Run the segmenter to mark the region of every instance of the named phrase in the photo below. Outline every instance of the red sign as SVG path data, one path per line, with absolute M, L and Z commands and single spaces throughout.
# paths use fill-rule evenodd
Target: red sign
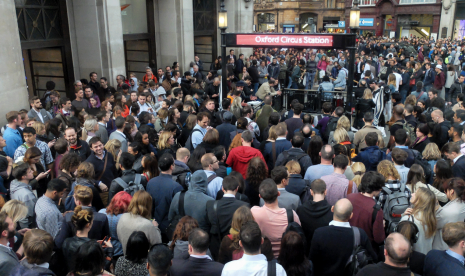
M 236 45 L 259 46 L 273 46 L 302 47 L 316 47 L 320 46 L 329 47 L 333 46 L 333 37 L 329 35 L 293 35 L 279 34 L 275 35 L 261 34 L 249 34 L 241 35 L 237 34 L 236 37 Z

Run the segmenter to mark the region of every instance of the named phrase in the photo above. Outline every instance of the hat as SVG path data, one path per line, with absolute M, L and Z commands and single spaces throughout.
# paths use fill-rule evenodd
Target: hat
M 380 57 L 384 57 L 384 55 L 383 54 L 379 54 Z
M 227 111 L 223 114 L 223 117 L 224 121 L 230 121 L 232 120 L 233 114 L 231 112 Z
M 440 65 L 436 65 L 435 69 L 436 68 L 438 68 L 442 70 L 442 66 Z
M 247 86 L 245 82 L 241 80 L 242 81 L 238 81 L 236 84 L 236 87 L 242 87 Z

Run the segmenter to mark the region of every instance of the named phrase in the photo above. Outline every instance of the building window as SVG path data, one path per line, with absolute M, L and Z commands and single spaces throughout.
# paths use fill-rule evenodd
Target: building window
M 327 8 L 335 8 L 335 4 L 336 4 L 335 2 L 337 1 L 333 0 L 327 0 Z
M 432 3 L 436 3 L 436 0 L 400 0 L 400 4 L 419 4 Z
M 359 6 L 374 6 L 376 4 L 377 0 L 360 0 Z

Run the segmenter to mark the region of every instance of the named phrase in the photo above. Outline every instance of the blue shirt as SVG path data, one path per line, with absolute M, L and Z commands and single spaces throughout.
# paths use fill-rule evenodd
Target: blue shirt
M 450 250 L 446 250 L 445 252 L 452 257 L 455 258 L 462 263 L 463 266 L 465 262 L 465 257 L 454 252 Z
M 4 132 L 3 137 L 4 138 L 6 142 L 6 146 L 4 150 L 7 155 L 12 158 L 14 157 L 15 150 L 23 143 L 22 138 L 18 130 L 16 129 L 12 129 L 9 127 L 7 127 Z
M 216 199 L 217 194 L 222 188 L 222 186 L 223 178 L 218 176 L 210 182 L 207 187 L 207 195 L 213 198 L 214 199 Z M 204 171 L 207 176 L 207 178 L 214 174 L 216 175 L 217 174 L 213 171 L 204 170 Z
M 199 131 L 193 132 L 192 131 L 191 141 L 194 149 L 203 141 L 203 137 L 204 137 L 207 131 L 207 129 L 205 128 L 203 128 L 199 125 L 197 123 L 193 130 L 197 129 L 201 131 L 201 133 L 197 132 Z
M 306 172 L 304 178 L 304 179 L 309 180 L 311 181 L 309 182 L 313 182 L 313 180 L 319 179 L 323 176 L 329 175 L 333 173 L 334 172 L 334 168 L 333 165 L 325 165 L 317 164 L 319 165 L 314 165 L 309 167 Z

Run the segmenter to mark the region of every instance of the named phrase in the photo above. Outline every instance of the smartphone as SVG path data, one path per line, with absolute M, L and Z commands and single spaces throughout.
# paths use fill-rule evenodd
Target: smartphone
M 49 171 L 46 171 L 47 174 L 51 172 L 51 169 L 47 170 Z

